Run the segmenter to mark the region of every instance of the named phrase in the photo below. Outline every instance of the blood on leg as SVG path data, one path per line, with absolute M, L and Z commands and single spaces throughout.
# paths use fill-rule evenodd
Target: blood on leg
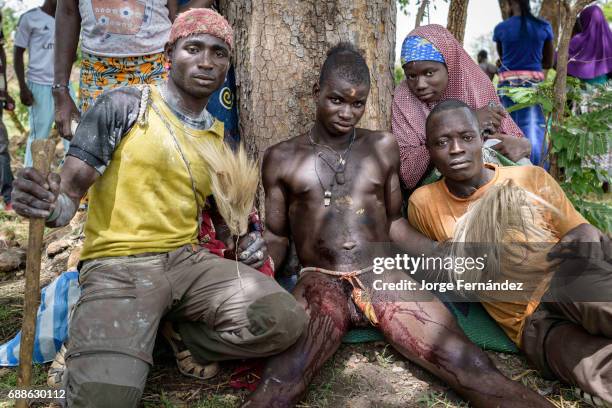
M 243 407 L 254 407 L 271 408 L 292 406 L 299 401 L 314 376 L 328 359 L 336 352 L 344 335 L 349 327 L 349 321 L 348 298 L 337 279 L 315 273 L 311 273 L 301 278 L 294 291 L 294 296 L 304 307 L 309 317 L 307 326 L 298 340 L 294 345 L 284 352 L 271 358 L 266 366 L 261 382 L 258 388 L 247 400 Z
M 460 395 L 467 400 L 475 407 L 551 407 L 547 400 L 520 384 L 510 380 L 500 373 L 485 353 L 468 339 L 459 327 L 450 311 L 437 298 L 430 301 L 412 301 L 405 292 L 397 294 L 396 299 L 390 300 L 382 294 L 374 297 L 374 306 L 379 322 L 379 327 L 389 342 L 404 356 L 443 380 Z M 390 279 L 398 278 L 407 279 L 407 275 L 403 274 L 397 277 L 389 276 Z

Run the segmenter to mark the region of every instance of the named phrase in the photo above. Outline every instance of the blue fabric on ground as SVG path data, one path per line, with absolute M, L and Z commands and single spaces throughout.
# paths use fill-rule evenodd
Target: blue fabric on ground
M 68 336 L 69 312 L 77 301 L 80 294 L 80 289 L 78 285 L 78 271 L 71 271 L 63 273 L 41 291 L 41 302 L 37 314 L 36 330 L 34 344 L 33 363 L 44 363 L 52 361 Z M 0 346 L 0 366 L 17 366 L 19 362 L 19 352 L 21 333 L 20 331 L 13 339 Z

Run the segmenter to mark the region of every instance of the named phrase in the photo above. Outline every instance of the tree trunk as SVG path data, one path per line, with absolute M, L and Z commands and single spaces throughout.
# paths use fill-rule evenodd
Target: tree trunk
M 416 16 L 415 24 L 415 28 L 420 26 L 429 3 L 429 0 L 421 0 Z
M 539 15 L 543 19 L 547 21 L 551 24 L 553 31 L 554 38 L 552 43 L 556 46 L 558 43 L 560 33 L 559 32 L 560 22 L 565 20 L 565 8 L 560 5 L 560 0 L 543 0 Z
M 565 9 L 565 15 L 561 25 L 560 43 L 558 49 L 556 79 L 555 77 L 554 96 L 555 100 L 554 109 L 554 119 L 559 122 L 562 122 L 566 101 L 567 67 L 568 63 L 569 45 L 571 38 L 574 22 L 579 12 L 591 2 L 591 0 L 577 0 L 573 7 L 569 4 L 569 0 L 563 0 L 563 4 Z
M 255 157 L 259 157 L 268 146 L 308 131 L 313 124 L 314 114 L 314 104 L 312 98 L 312 87 L 318 80 L 319 71 L 329 48 L 341 41 L 351 41 L 363 52 L 371 71 L 371 88 L 364 116 L 360 123 L 361 127 L 376 129 L 390 129 L 390 114 L 392 101 L 395 35 L 396 1 L 383 0 L 233 0 L 221 2 L 222 13 L 228 18 L 235 31 L 235 66 L 240 120 L 241 138 Z
M 591 2 L 591 0 L 577 0 L 572 7 L 569 0 L 562 0 L 562 6 L 565 10 L 563 19 L 560 26 L 561 30 L 557 58 L 557 67 L 554 88 L 553 126 L 563 123 L 566 101 L 567 103 L 567 69 L 569 48 L 574 22 L 579 12 Z M 551 162 L 551 174 L 558 179 L 560 175 L 558 166 L 556 164 L 556 159 L 553 155 Z
M 505 20 L 510 17 L 510 5 L 508 0 L 498 0 L 502 16 L 502 19 Z
M 463 43 L 466 23 L 467 17 L 467 12 L 469 0 L 451 0 L 449 8 L 447 23 L 447 28 L 455 37 L 462 45 Z

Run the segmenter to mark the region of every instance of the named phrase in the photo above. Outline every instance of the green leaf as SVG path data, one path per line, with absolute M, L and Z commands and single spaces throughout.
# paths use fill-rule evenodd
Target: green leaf
M 507 108 L 506 109 L 507 112 L 510 113 L 535 105 L 535 103 L 531 102 L 524 102 L 522 103 L 517 103 Z

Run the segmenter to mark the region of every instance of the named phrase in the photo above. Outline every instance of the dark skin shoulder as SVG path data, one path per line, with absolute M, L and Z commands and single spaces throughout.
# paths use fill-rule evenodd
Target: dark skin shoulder
M 332 197 L 329 207 L 324 206 L 324 189 L 328 187 L 334 175 L 329 166 L 318 156 L 323 150 L 311 144 L 307 135 L 298 136 L 267 149 L 263 163 L 263 181 L 266 192 L 266 240 L 271 254 L 277 264 L 283 261 L 290 235 L 294 240 L 302 266 L 314 266 L 337 270 L 361 268 L 370 261 L 367 248 L 369 242 L 389 242 L 393 233 L 420 250 L 419 245 L 431 245 L 431 241 L 415 233 L 406 232 L 406 220 L 401 217 L 401 193 L 398 173 L 399 165 L 399 151 L 393 134 L 356 128 L 356 138 L 349 157 L 345 174 L 346 184 L 334 184 L 331 189 Z
M 287 217 L 287 186 L 286 179 L 290 167 L 296 160 L 284 160 L 288 157 L 295 157 L 301 139 L 302 145 L 307 139 L 302 135 L 279 143 L 268 148 L 264 154 L 262 168 L 262 183 L 266 192 L 265 198 L 266 216 L 265 220 L 266 226 L 264 236 L 269 248 L 269 253 L 277 266 L 284 260 L 290 236 Z

